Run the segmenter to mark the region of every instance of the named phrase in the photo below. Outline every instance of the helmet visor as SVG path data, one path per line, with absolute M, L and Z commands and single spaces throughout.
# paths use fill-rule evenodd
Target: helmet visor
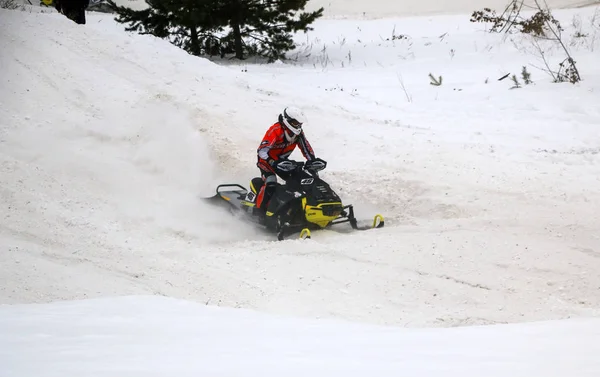
M 288 129 L 294 133 L 296 135 L 297 135 L 301 132 L 303 123 L 302 123 L 295 119 L 291 118 L 286 114 L 284 120 L 286 122 L 284 122 Z
M 295 119 L 287 118 L 289 125 L 295 128 L 301 128 L 303 124 Z

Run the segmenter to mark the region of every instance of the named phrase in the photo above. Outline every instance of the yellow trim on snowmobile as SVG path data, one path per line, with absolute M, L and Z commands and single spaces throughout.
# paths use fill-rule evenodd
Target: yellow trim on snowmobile
M 243 205 L 249 207 L 255 207 L 255 205 L 257 204 L 246 201 L 241 201 L 241 205 Z
M 257 191 L 254 186 L 251 180 L 250 185 L 251 191 L 255 194 L 257 194 Z
M 266 215 L 270 217 L 273 216 L 274 213 L 272 212 L 267 211 L 266 214 Z
M 306 218 L 308 222 L 312 223 L 324 228 L 330 223 L 339 217 L 343 209 L 341 202 L 337 202 L 321 203 L 316 206 L 306 205 L 306 198 L 302 198 L 302 206 L 304 210 Z M 339 211 L 335 211 L 331 216 L 324 215 L 323 209 L 328 206 L 334 206 L 339 207 Z
M 308 228 L 304 228 L 300 233 L 299 238 L 302 239 L 310 239 L 311 237 L 311 233 L 309 229 Z
M 231 200 L 229 197 L 222 195 L 221 196 L 224 200 L 229 201 Z
M 377 222 L 378 218 L 380 220 L 379 225 L 379 227 L 381 227 L 383 226 L 384 222 L 384 217 L 382 215 L 378 214 L 374 217 L 373 225 L 373 229 L 374 228 L 378 227 L 378 223 Z

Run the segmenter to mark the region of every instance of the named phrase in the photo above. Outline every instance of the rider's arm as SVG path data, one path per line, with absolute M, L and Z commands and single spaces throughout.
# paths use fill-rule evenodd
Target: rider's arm
M 261 162 L 267 165 L 272 167 L 274 161 L 269 154 L 269 152 L 277 140 L 277 134 L 274 129 L 270 129 L 265 135 L 257 151 L 258 157 Z
M 270 157 L 268 153 L 273 145 L 273 143 L 265 139 L 261 143 L 257 151 L 258 153 L 258 157 L 263 160 L 267 161 Z
M 313 150 L 310 144 L 304 134 L 304 132 L 302 132 L 298 137 L 298 144 L 303 155 L 306 159 L 310 161 L 315 159 L 315 155 Z

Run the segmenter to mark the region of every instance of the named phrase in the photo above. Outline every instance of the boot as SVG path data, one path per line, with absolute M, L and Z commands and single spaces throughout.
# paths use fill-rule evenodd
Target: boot
M 266 223 L 266 205 L 265 208 L 256 208 L 256 211 L 258 218 L 259 223 L 263 225 Z

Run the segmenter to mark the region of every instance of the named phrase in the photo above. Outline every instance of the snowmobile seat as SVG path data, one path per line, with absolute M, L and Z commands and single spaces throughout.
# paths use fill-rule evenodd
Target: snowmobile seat
M 252 191 L 254 194 L 258 195 L 258 193 L 264 184 L 264 182 L 261 177 L 256 177 L 251 180 L 250 187 Z

